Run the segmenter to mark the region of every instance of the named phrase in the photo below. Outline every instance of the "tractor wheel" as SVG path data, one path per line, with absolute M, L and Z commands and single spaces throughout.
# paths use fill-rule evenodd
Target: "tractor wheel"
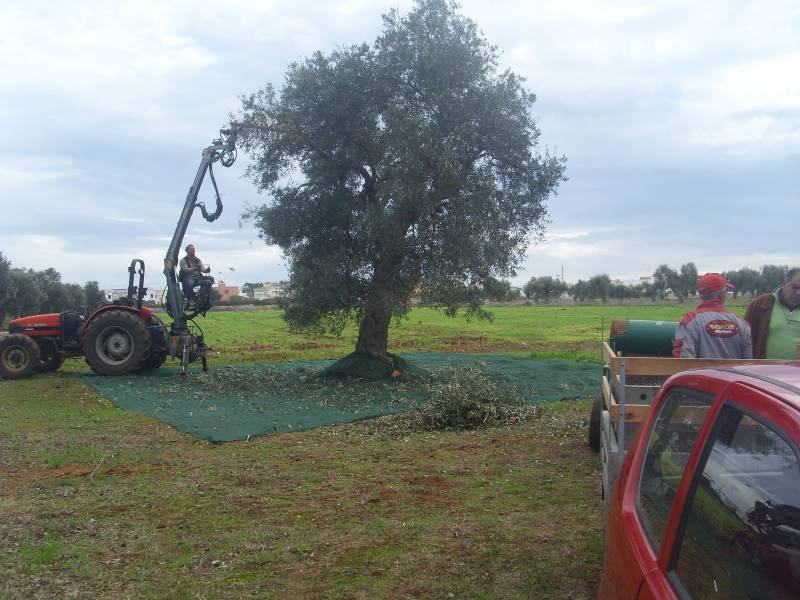
M 601 444 L 601 423 L 603 396 L 599 395 L 594 401 L 592 405 L 589 419 L 588 432 L 588 444 L 591 450 L 599 453 Z
M 21 334 L 12 334 L 0 338 L 0 376 L 7 379 L 19 379 L 27 377 L 36 372 L 36 367 L 40 361 L 40 350 L 35 341 L 29 337 Z
M 40 360 L 36 367 L 36 373 L 42 373 L 49 372 L 58 370 L 63 364 L 65 359 L 64 355 L 58 351 L 56 342 L 53 338 L 46 337 L 37 339 L 40 352 Z
M 142 367 L 142 370 L 159 368 L 165 361 L 168 354 L 167 337 L 167 333 L 161 320 L 157 316 L 152 315 L 148 323 L 151 342 L 150 351 Z M 157 330 L 153 327 L 159 327 Z
M 85 335 L 83 349 L 86 361 L 95 372 L 102 375 L 124 375 L 142 368 L 150 352 L 151 337 L 146 324 L 138 315 L 122 310 L 110 310 L 96 317 L 89 326 Z
M 55 371 L 59 369 L 63 365 L 65 358 L 63 354 L 59 353 L 52 355 L 46 359 L 41 359 L 35 370 L 39 373 L 43 373 Z

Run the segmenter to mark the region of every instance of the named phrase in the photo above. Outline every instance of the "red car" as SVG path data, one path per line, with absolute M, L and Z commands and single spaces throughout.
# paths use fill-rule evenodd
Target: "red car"
M 664 384 L 626 457 L 615 486 L 607 514 L 604 568 L 598 597 L 604 599 L 741 598 L 800 599 L 800 363 L 693 370 L 674 375 Z

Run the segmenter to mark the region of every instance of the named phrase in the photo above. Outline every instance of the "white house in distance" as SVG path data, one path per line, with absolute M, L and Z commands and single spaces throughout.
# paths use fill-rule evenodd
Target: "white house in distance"
M 120 298 L 126 297 L 128 292 L 128 288 L 115 288 L 103 290 L 104 295 L 107 302 L 112 302 Z M 165 288 L 148 288 L 144 298 L 144 302 L 151 302 L 160 303 L 164 296 Z
M 127 288 L 115 288 L 111 289 L 107 289 L 103 290 L 107 302 L 112 302 L 120 298 L 126 297 L 128 292 Z
M 247 296 L 252 300 L 262 300 L 280 297 L 284 294 L 286 288 L 286 284 L 282 282 L 267 282 L 252 288 Z

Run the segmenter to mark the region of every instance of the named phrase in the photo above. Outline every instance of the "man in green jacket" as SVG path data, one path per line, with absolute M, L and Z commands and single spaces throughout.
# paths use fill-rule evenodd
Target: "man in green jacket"
M 787 359 L 800 360 L 800 269 L 794 268 L 788 271 L 782 286 L 771 293 L 763 294 L 754 298 L 748 307 L 745 316 L 751 327 L 754 353 L 754 358 Z

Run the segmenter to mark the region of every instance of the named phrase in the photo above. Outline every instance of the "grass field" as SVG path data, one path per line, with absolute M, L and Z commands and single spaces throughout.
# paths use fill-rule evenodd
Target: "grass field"
M 500 353 L 521 356 L 591 361 L 600 361 L 601 325 L 607 333 L 611 320 L 624 318 L 676 321 L 687 311 L 685 306 L 655 305 L 627 306 L 594 305 L 580 306 L 537 305 L 529 306 L 501 306 L 490 308 L 495 319 L 467 321 L 464 317 L 450 318 L 436 311 L 423 309 L 413 311 L 408 318 L 392 326 L 390 338 L 390 351 L 399 353 L 427 351 Z M 341 337 L 297 334 L 289 331 L 283 322 L 278 310 L 212 313 L 200 323 L 210 344 L 225 362 L 280 362 L 285 360 L 335 358 L 353 351 L 357 333 L 354 327 L 347 329 Z M 733 308 L 743 314 L 743 307 Z
M 540 407 L 532 420 L 522 425 L 471 432 L 404 432 L 392 426 L 393 417 L 220 445 L 196 441 L 155 420 L 124 412 L 86 387 L 74 372 L 87 369 L 84 363 L 72 359 L 63 372 L 0 385 L 0 598 L 590 598 L 594 595 L 602 561 L 599 463 L 584 444 L 588 400 L 565 402 Z M 524 356 L 599 360 L 600 323 L 619 317 L 676 320 L 685 309 L 678 307 L 521 307 L 496 307 L 493 322 L 451 320 L 430 311 L 417 311 L 391 331 L 392 349 L 401 353 L 425 350 L 502 353 Z M 275 310 L 212 314 L 201 322 L 218 364 L 332 358 L 352 351 L 354 330 L 339 339 L 290 333 Z

